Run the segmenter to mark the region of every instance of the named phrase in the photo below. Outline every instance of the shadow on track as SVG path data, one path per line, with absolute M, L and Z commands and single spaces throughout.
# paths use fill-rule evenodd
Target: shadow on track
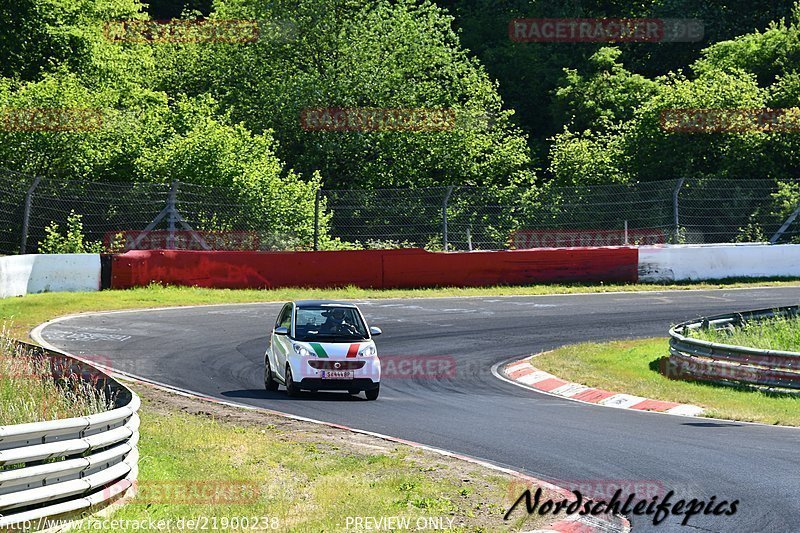
M 283 401 L 368 401 L 360 395 L 351 395 L 346 392 L 312 392 L 304 391 L 297 397 L 288 397 L 284 391 L 267 391 L 263 389 L 242 389 L 221 392 L 221 395 L 227 398 L 248 399 L 274 400 Z
M 743 424 L 728 423 L 706 422 L 690 422 L 681 424 L 687 426 L 700 427 L 743 427 Z

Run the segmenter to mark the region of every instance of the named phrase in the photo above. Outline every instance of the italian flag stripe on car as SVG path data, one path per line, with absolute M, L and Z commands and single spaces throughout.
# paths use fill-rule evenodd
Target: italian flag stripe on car
M 312 342 L 313 343 L 309 343 L 318 357 L 323 358 L 328 358 L 328 355 L 320 344 Z
M 358 350 L 360 345 L 358 344 L 351 344 L 348 350 L 346 357 L 349 358 L 354 358 L 357 356 Z

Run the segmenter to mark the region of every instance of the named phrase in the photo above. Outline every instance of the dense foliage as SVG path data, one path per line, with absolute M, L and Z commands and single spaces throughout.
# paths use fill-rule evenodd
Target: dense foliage
M 484 184 L 501 196 L 507 188 L 642 182 L 679 177 L 710 178 L 769 178 L 785 185 L 795 179 L 800 161 L 797 132 L 675 133 L 661 128 L 662 111 L 673 108 L 795 108 L 800 98 L 800 9 L 787 0 L 757 5 L 741 1 L 724 3 L 680 0 L 549 2 L 542 0 L 292 0 L 173 0 L 146 4 L 139 0 L 20 0 L 0 7 L 0 108 L 7 110 L 38 108 L 102 109 L 101 125 L 80 131 L 21 131 L 0 127 L 0 161 L 12 170 L 61 176 L 65 179 L 165 183 L 173 180 L 225 189 L 250 220 L 306 241 L 311 237 L 315 194 L 321 186 L 332 189 Z M 705 30 L 703 41 L 662 43 L 521 43 L 508 39 L 508 21 L 520 17 L 655 17 L 703 19 Z M 303 130 L 300 119 L 303 109 L 324 107 L 440 108 L 455 111 L 455 126 L 444 131 L 331 132 Z M 259 20 L 260 36 L 252 42 L 120 42 L 109 36 L 109 22 L 177 17 L 193 20 Z M 795 192 L 787 184 L 781 201 L 790 209 Z

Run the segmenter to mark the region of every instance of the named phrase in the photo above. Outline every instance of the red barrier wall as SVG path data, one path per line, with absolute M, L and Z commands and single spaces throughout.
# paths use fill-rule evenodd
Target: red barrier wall
M 224 288 L 268 288 L 294 286 L 323 287 L 354 285 L 361 287 L 382 287 L 382 251 L 290 252 L 178 251 L 156 250 L 152 251 L 133 251 L 115 256 L 112 267 L 112 288 L 125 288 L 147 285 L 152 282 L 179 285 Z
M 383 266 L 384 286 L 406 288 L 424 286 L 481 286 L 505 284 L 524 284 L 550 282 L 587 281 L 627 282 L 637 280 L 638 260 L 637 248 L 579 248 L 523 250 L 490 252 L 433 253 L 418 249 L 408 255 L 385 254 Z
M 635 247 L 546 249 L 490 252 L 433 253 L 418 249 L 316 252 L 134 251 L 113 257 L 111 287 L 119 289 L 148 285 L 153 282 L 178 285 L 225 288 L 268 288 L 293 286 L 312 287 L 330 287 L 350 285 L 368 288 L 451 286 L 473 286 L 578 281 L 636 282 L 637 278 L 638 251 Z

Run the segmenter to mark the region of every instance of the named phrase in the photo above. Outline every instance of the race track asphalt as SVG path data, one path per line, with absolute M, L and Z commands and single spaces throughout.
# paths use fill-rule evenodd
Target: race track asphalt
M 674 489 L 676 497 L 741 501 L 735 516 L 696 516 L 683 528 L 675 517 L 655 527 L 648 517 L 630 517 L 635 531 L 800 531 L 800 429 L 765 426 L 637 412 L 583 404 L 530 391 L 497 379 L 489 370 L 497 362 L 580 341 L 665 336 L 670 324 L 702 315 L 799 303 L 800 287 L 769 289 L 655 292 L 550 296 L 383 300 L 358 302 L 370 324 L 382 327 L 385 333 L 377 339 L 380 357 L 450 356 L 456 363 L 456 373 L 384 377 L 379 401 L 371 402 L 342 393 L 306 393 L 299 399 L 288 399 L 283 390 L 272 393 L 263 390 L 263 357 L 268 334 L 281 304 L 253 304 L 87 315 L 48 325 L 41 333 L 46 341 L 73 354 L 110 359 L 114 368 L 160 382 L 235 402 L 263 407 L 403 438 L 487 460 L 557 483 L 654 484 L 663 492 Z

